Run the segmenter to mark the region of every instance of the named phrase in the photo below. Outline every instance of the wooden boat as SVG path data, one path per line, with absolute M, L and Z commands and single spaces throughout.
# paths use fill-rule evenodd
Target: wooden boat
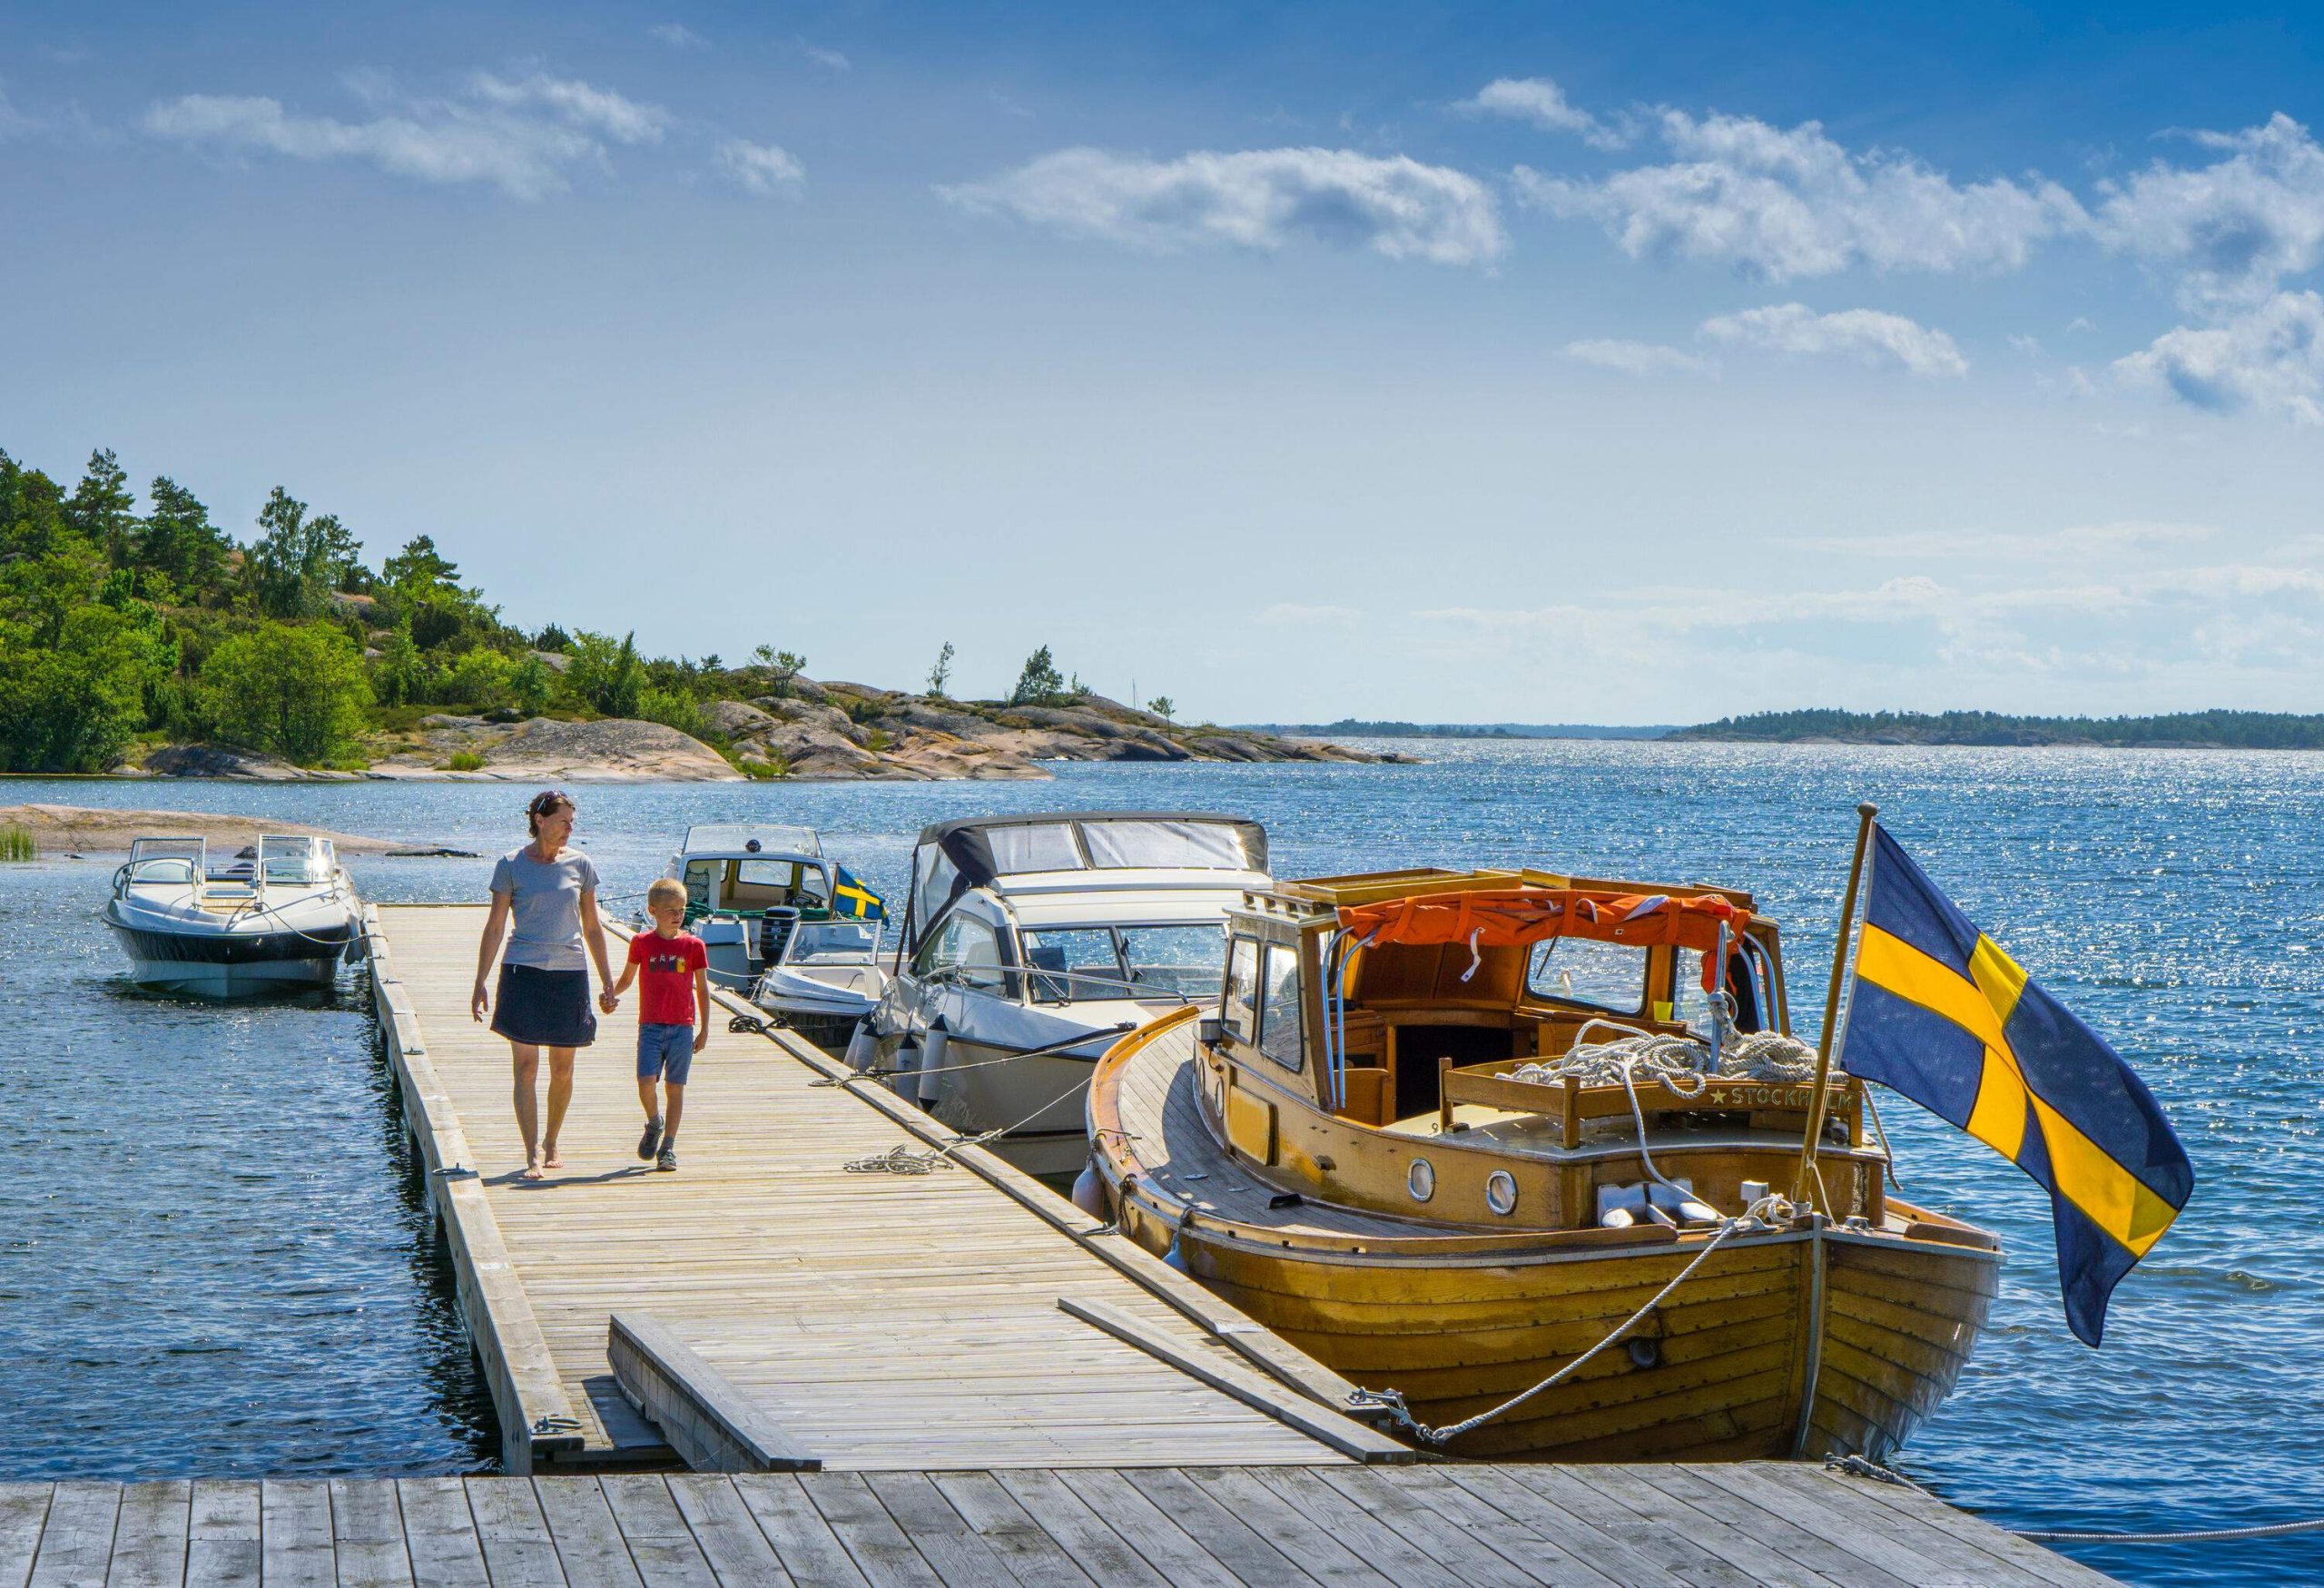
M 1886 1194 L 1885 1150 L 1866 1139 L 1862 1083 L 1833 1074 L 1811 1157 L 1812 1050 L 1789 1039 L 1779 932 L 1745 893 L 1522 873 L 1418 871 L 1275 884 L 1234 911 L 1221 1005 L 1167 1016 L 1119 1041 L 1102 1061 L 1088 1099 L 1094 1184 L 1125 1230 L 1366 1390 L 1398 1392 L 1416 1423 L 1443 1431 L 1521 1395 L 1599 1345 L 1684 1272 L 1667 1298 L 1560 1383 L 1441 1444 L 1459 1455 L 1613 1461 L 1889 1455 L 1954 1387 L 1997 1288 L 1995 1238 Z

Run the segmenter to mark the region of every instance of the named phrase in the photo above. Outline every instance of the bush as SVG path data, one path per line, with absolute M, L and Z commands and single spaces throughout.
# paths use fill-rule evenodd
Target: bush
M 553 694 L 555 676 L 539 656 L 528 652 L 516 665 L 507 685 L 516 709 L 524 716 L 537 716 L 547 708 Z
M 231 637 L 216 647 L 202 668 L 201 684 L 211 716 L 221 735 L 231 742 L 268 751 L 300 764 L 314 764 L 345 756 L 364 727 L 363 709 L 372 700 L 359 653 L 336 629 L 268 623 L 259 629 Z
M 503 704 L 510 695 L 515 666 L 508 658 L 496 651 L 479 646 L 460 656 L 446 676 L 439 692 L 445 701 L 487 708 Z
M 0 862 L 27 862 L 36 859 L 38 854 L 36 841 L 28 828 L 19 824 L 12 824 L 0 830 Z
M 457 772 L 470 772 L 482 770 L 486 764 L 485 758 L 479 752 L 462 750 L 452 754 L 446 764 L 446 769 Z
M 645 684 L 645 669 L 635 646 L 634 634 L 616 643 L 608 636 L 583 631 L 574 636 L 568 653 L 571 661 L 565 676 L 567 686 L 579 702 L 602 715 L 618 717 L 635 717 Z
M 708 728 L 700 704 L 693 695 L 683 691 L 647 687 L 640 692 L 635 710 L 630 715 L 637 718 L 664 725 L 697 738 L 703 737 Z
M 765 761 L 745 756 L 733 763 L 746 777 L 755 780 L 771 780 L 785 778 L 791 776 L 791 766 L 787 757 L 778 752 L 773 753 Z

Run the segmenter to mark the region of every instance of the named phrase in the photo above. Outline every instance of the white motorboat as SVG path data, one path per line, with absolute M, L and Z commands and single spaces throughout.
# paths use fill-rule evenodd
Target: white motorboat
M 685 927 L 704 942 L 713 984 L 746 993 L 811 1041 L 831 1047 L 843 1046 L 857 1021 L 877 1001 L 887 979 L 875 962 L 883 929 L 881 902 L 822 853 L 819 833 L 804 826 L 738 824 L 701 824 L 691 826 L 667 870 L 687 891 Z
M 813 1043 L 833 1050 L 844 1049 L 862 1018 L 875 1007 L 887 984 L 888 975 L 877 962 L 885 926 L 881 920 L 845 918 L 809 920 L 803 917 L 793 922 L 772 949 L 752 995 L 753 1001 Z
M 1265 831 L 1249 819 L 1200 813 L 1071 812 L 942 822 L 923 830 L 914 853 L 911 887 L 889 986 L 847 1053 L 855 1069 L 887 1071 L 888 1084 L 965 1135 L 1005 1131 L 995 1147 L 1029 1173 L 1072 1174 L 1087 1157 L 1083 1094 L 1097 1060 L 1124 1033 L 1187 1003 L 1215 1001 L 1219 993 L 1226 913 L 1249 888 L 1268 886 Z
M 102 912 L 132 962 L 131 978 L 138 983 L 222 997 L 289 986 L 329 984 L 341 961 L 360 955 L 359 901 L 329 840 L 307 835 L 261 835 L 255 849 L 213 870 L 201 837 L 139 837 L 133 844 L 130 860 L 115 873 L 113 895 Z

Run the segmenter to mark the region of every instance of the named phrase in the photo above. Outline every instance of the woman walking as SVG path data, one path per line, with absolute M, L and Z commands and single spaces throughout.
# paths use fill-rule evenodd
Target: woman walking
M 491 904 L 480 943 L 470 1011 L 479 1022 L 495 1007 L 491 1029 L 512 1043 L 515 1111 L 527 1157 L 523 1179 L 539 1181 L 547 1170 L 563 1167 L 557 1139 L 571 1097 L 576 1051 L 592 1043 L 596 1031 L 584 952 L 595 962 L 602 989 L 612 986 L 606 942 L 596 908 L 597 872 L 587 855 L 567 846 L 576 814 L 574 800 L 560 790 L 538 794 L 526 808 L 533 841 L 497 861 L 491 883 Z M 549 1060 L 547 1129 L 542 1133 L 536 1084 L 543 1048 Z M 505 932 L 513 925 L 495 1000 L 487 1000 L 486 982 Z

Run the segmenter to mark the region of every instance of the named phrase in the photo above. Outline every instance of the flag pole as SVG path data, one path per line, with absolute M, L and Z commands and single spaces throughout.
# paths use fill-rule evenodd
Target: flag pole
M 1826 1118 L 1827 1089 L 1848 947 L 1869 838 L 1878 807 L 1866 802 L 1857 806 L 1860 824 L 1846 890 L 1819 1041 L 1807 1123 L 1799 1166 L 1790 1197 L 1795 1203 L 1805 1203 Z

